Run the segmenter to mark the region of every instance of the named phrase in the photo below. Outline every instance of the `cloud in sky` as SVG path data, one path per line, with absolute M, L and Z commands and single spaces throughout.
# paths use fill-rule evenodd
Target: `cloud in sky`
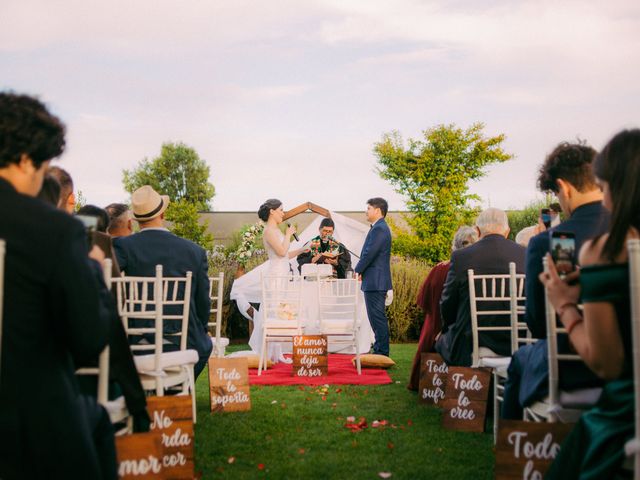
M 4 0 L 0 6 L 0 87 L 38 94 L 68 123 L 68 149 L 60 164 L 69 170 L 88 201 L 101 205 L 127 198 L 121 186 L 121 170 L 133 168 L 140 159 L 157 155 L 163 141 L 182 141 L 194 147 L 210 165 L 217 194 L 213 203 L 216 210 L 254 210 L 265 198 L 277 196 L 290 206 L 309 200 L 332 209 L 361 209 L 366 199 L 377 194 L 389 197 L 392 209 L 403 208 L 403 199 L 376 175 L 372 147 L 385 131 L 398 130 L 406 137 L 418 137 L 421 131 L 437 124 L 485 122 L 487 134 L 506 133 L 505 148 L 516 155 L 515 160 L 489 168 L 486 177 L 471 186 L 487 206 L 519 207 L 536 197 L 535 176 L 540 163 L 557 142 L 581 137 L 599 148 L 618 129 L 637 125 L 639 105 L 640 4 L 634 1 L 584 2 L 518 1 L 321 0 L 302 2 L 292 0 L 219 2 L 195 1 L 178 3 L 161 0 L 90 2 L 78 0 Z

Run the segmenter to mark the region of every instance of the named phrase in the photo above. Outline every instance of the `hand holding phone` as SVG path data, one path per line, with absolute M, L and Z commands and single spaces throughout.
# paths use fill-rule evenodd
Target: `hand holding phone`
M 575 244 L 575 235 L 571 232 L 555 231 L 551 233 L 550 240 L 550 251 L 557 271 L 560 277 L 562 278 L 576 269 L 576 259 Z

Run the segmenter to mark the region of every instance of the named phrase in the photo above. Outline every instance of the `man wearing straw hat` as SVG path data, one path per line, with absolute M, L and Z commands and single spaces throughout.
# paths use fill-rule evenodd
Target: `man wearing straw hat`
M 156 265 L 163 265 L 163 276 L 176 277 L 184 277 L 188 271 L 192 272 L 192 280 L 187 341 L 187 348 L 197 350 L 199 359 L 194 368 L 195 378 L 203 370 L 212 351 L 212 342 L 207 333 L 207 326 L 210 308 L 208 270 L 208 264 L 205 250 L 193 242 L 179 237 L 168 231 L 164 226 L 164 214 L 170 200 L 168 196 L 159 194 L 148 184 L 132 192 L 132 207 L 133 219 L 137 221 L 141 231 L 130 236 L 114 239 L 114 247 L 120 268 L 128 275 L 154 277 Z M 165 351 L 177 350 L 180 346 L 176 344 L 166 344 Z

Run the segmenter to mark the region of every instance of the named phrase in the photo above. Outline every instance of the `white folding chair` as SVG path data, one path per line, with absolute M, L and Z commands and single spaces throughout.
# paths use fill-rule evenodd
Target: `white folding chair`
M 87 367 L 81 368 L 76 371 L 76 375 L 88 375 L 97 376 L 97 400 L 107 411 L 113 424 L 119 423 L 127 421 L 126 426 L 117 432 L 117 435 L 122 434 L 131 433 L 132 429 L 132 421 L 126 408 L 125 399 L 121 396 L 114 400 L 109 400 L 109 369 L 110 355 L 109 346 L 107 345 L 100 354 L 97 367 Z M 103 270 L 105 284 L 109 290 L 111 286 L 111 281 L 112 263 L 111 259 L 104 259 Z
M 635 480 L 640 480 L 640 240 L 636 239 L 627 241 L 629 267 L 630 271 L 630 290 L 633 356 L 634 387 L 635 399 L 635 437 L 626 444 L 625 451 L 629 457 L 634 457 L 633 466 Z
M 167 388 L 182 388 L 181 394 L 191 394 L 194 423 L 196 423 L 196 406 L 194 372 L 194 366 L 198 360 L 197 350 L 187 349 L 187 337 L 191 290 L 191 272 L 187 272 L 186 277 L 162 277 L 162 265 L 157 265 L 155 277 L 133 277 L 123 276 L 114 280 L 117 286 L 117 297 L 118 309 L 128 337 L 137 337 L 142 339 L 130 346 L 133 352 L 151 352 L 144 355 L 135 355 L 134 359 L 144 391 L 155 391 L 157 396 L 163 396 Z M 180 348 L 176 351 L 163 352 L 164 345 L 177 343 Z M 170 326 L 178 322 L 178 329 Z M 153 342 L 147 341 L 148 336 L 152 338 Z
M 2 338 L 3 316 L 3 305 L 4 283 L 4 269 L 6 249 L 6 243 L 4 239 L 0 239 L 0 361 L 2 357 Z M 0 372 L 1 370 L 1 363 L 0 365 Z
M 225 349 L 229 344 L 229 339 L 221 336 L 222 317 L 223 307 L 224 277 L 224 272 L 220 272 L 217 276 L 209 277 L 209 295 L 211 302 L 210 316 L 208 326 L 212 336 L 213 350 L 212 354 L 222 358 L 225 353 Z M 211 321 L 212 315 L 215 321 Z
M 584 411 L 590 409 L 597 401 L 602 391 L 599 387 L 595 388 L 577 389 L 569 391 L 561 391 L 559 387 L 559 361 L 567 361 L 582 362 L 581 356 L 574 354 L 558 353 L 558 335 L 567 333 L 564 327 L 558 325 L 556 313 L 545 292 L 545 307 L 548 355 L 548 375 L 549 393 L 546 398 L 524 409 L 524 420 L 570 423 L 576 422 Z M 543 257 L 543 268 L 546 273 L 548 269 L 547 258 Z
M 472 367 L 485 367 L 506 370 L 510 361 L 511 356 L 501 356 L 487 348 L 480 346 L 480 332 L 504 332 L 510 335 L 512 354 L 517 347 L 517 341 L 514 333 L 517 329 L 518 318 L 517 295 L 518 288 L 522 289 L 520 293 L 521 296 L 524 286 L 524 278 L 521 274 L 520 281 L 515 273 L 515 263 L 511 262 L 509 266 L 515 276 L 513 280 L 510 273 L 500 274 L 475 274 L 473 269 L 468 269 L 468 277 L 472 334 Z M 520 282 L 520 286 L 516 288 L 516 295 L 512 296 L 511 281 Z M 482 324 L 481 318 L 491 316 L 493 325 Z
M 358 281 L 354 279 L 324 279 L 318 281 L 318 300 L 320 333 L 327 336 L 333 344 L 344 344 L 354 348 L 356 353 L 356 363 L 358 375 L 361 374 L 360 352 L 358 346 L 358 334 L 360 327 L 358 319 Z
M 273 342 L 293 341 L 294 336 L 302 335 L 301 306 L 301 297 L 302 277 L 287 275 L 263 275 L 261 279 L 262 301 L 260 308 L 263 318 L 263 339 L 258 371 L 258 375 L 261 375 L 263 367 L 266 369 L 268 354 L 268 343 Z
M 511 338 L 511 348 L 512 354 L 523 344 L 531 343 L 535 341 L 532 337 L 524 318 L 525 310 L 525 274 L 516 274 L 516 266 L 514 262 L 509 262 L 509 296 L 510 316 Z M 499 417 L 500 407 L 504 398 L 504 388 L 507 378 L 507 374 L 508 362 L 506 367 L 500 366 L 493 368 L 493 394 L 494 417 L 493 421 L 494 439 L 494 444 L 497 440 L 498 422 Z M 490 357 L 485 357 L 484 361 L 491 363 Z

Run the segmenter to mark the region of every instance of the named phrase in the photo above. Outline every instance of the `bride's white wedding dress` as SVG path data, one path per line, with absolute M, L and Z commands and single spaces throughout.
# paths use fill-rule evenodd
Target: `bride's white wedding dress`
M 277 254 L 277 253 L 266 240 L 264 234 L 270 227 L 266 226 L 263 235 L 263 244 L 268 256 L 269 262 L 263 275 L 289 275 L 291 271 L 288 253 L 283 257 Z M 259 353 L 262 347 L 263 329 L 263 318 L 259 311 L 254 314 L 254 333 L 251 338 L 249 343 L 253 351 Z M 268 344 L 268 353 L 267 358 L 273 362 L 292 363 L 292 360 L 284 357 L 281 343 L 272 342 Z M 284 236 L 279 229 L 273 229 L 277 232 L 278 242 L 284 241 Z

